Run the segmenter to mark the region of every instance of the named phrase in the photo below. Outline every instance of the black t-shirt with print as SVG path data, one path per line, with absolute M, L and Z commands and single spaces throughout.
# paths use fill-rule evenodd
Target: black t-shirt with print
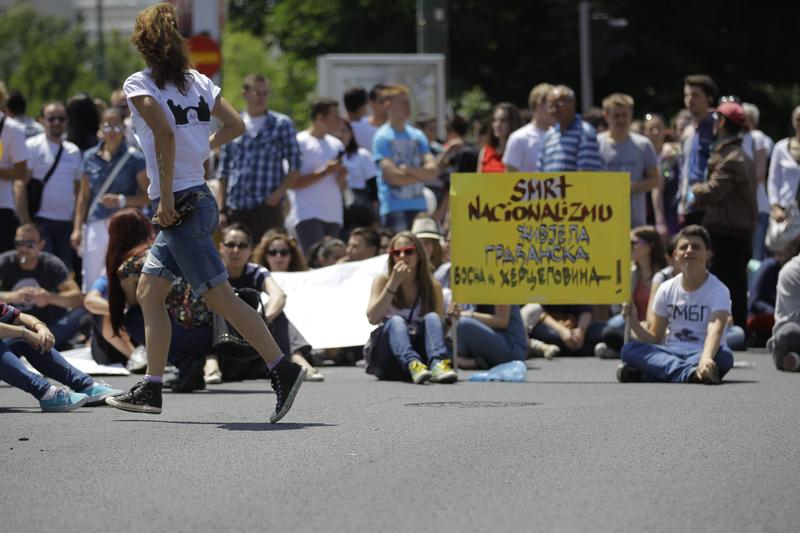
M 39 257 L 35 268 L 31 270 L 24 270 L 19 263 L 17 252 L 13 250 L 0 255 L 0 291 L 7 292 L 15 291 L 25 287 L 42 288 L 51 292 L 58 292 L 58 287 L 69 278 L 70 274 L 66 266 L 58 257 L 46 252 L 42 252 Z M 34 316 L 46 323 L 63 314 L 63 310 L 54 306 L 49 306 L 42 308 L 24 304 L 14 304 L 20 311 Z

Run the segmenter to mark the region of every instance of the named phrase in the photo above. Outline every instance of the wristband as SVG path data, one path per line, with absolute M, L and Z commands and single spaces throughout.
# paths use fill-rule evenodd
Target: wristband
M 122 194 L 118 194 L 117 197 L 119 206 L 118 206 L 120 209 L 125 207 L 127 200 L 126 196 Z

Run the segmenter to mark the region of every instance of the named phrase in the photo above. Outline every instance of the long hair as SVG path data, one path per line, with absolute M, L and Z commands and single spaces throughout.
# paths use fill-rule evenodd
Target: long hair
M 78 93 L 69 99 L 66 108 L 66 112 L 68 119 L 66 128 L 67 132 L 67 140 L 77 145 L 82 152 L 96 145 L 98 141 L 97 136 L 101 118 L 92 98 L 87 93 Z
M 177 12 L 172 4 L 160 3 L 146 8 L 138 14 L 131 37 L 131 41 L 144 59 L 151 71 L 152 76 L 157 86 L 163 90 L 168 83 L 173 84 L 182 94 L 186 94 L 189 84 L 186 71 L 191 67 L 187 46 L 177 27 Z
M 398 239 L 404 238 L 410 240 L 416 248 L 416 254 L 419 261 L 417 265 L 416 279 L 418 290 L 418 295 L 421 307 L 421 314 L 426 314 L 435 310 L 434 287 L 432 274 L 430 268 L 428 259 L 421 241 L 409 231 L 404 231 L 395 235 L 391 240 L 389 244 L 389 251 L 393 250 Z M 408 302 L 404 301 L 402 292 L 398 290 L 397 295 L 393 297 L 392 304 L 395 308 L 402 309 L 414 307 L 414 302 Z M 388 266 L 388 272 L 392 272 L 396 262 L 391 253 L 389 253 Z
M 641 226 L 633 229 L 632 232 L 636 239 L 640 239 L 647 243 L 650 247 L 650 253 L 651 269 L 653 273 L 657 272 L 667 266 L 665 246 L 661 237 L 653 226 Z
M 267 261 L 267 252 L 272 243 L 276 240 L 281 240 L 285 242 L 290 250 L 291 259 L 288 268 L 289 272 L 307 271 L 308 267 L 304 257 L 296 241 L 283 232 L 276 230 L 271 230 L 264 234 L 264 235 L 254 251 L 252 261 L 269 269 L 269 265 Z
M 518 129 L 523 126 L 521 115 L 518 108 L 513 104 L 507 102 L 503 102 L 496 105 L 494 109 L 490 120 L 490 124 L 493 120 L 494 114 L 497 110 L 504 110 L 508 118 L 509 135 Z M 500 145 L 500 140 L 494 133 L 494 129 L 490 126 L 489 131 L 489 138 L 488 143 L 492 148 L 496 148 Z
M 108 230 L 109 234 L 109 243 L 106 258 L 106 269 L 109 282 L 109 306 L 111 323 L 114 333 L 118 334 L 122 326 L 125 306 L 125 299 L 118 273 L 119 266 L 128 258 L 145 250 L 152 244 L 152 227 L 147 219 L 139 210 L 132 208 L 125 208 L 118 211 L 111 217 Z
M 359 147 L 356 141 L 353 129 L 349 120 L 342 120 L 343 125 L 349 132 L 351 136 L 350 140 L 345 147 L 345 152 L 348 156 L 353 155 L 357 153 Z

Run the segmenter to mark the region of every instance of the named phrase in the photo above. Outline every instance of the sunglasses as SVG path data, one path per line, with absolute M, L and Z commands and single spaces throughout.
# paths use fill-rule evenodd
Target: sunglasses
M 45 117 L 45 121 L 49 123 L 62 122 L 60 123 L 66 122 L 67 118 L 68 117 L 59 115 L 57 116 L 53 116 Z
M 228 249 L 246 249 L 250 247 L 250 243 L 231 241 L 227 242 L 223 242 L 223 246 Z
M 36 247 L 37 243 L 37 241 L 32 239 L 29 239 L 25 240 L 15 240 L 14 243 L 15 247 L 20 248 L 20 247 L 24 247 L 32 249 Z
M 408 247 L 398 248 L 390 250 L 390 254 L 396 259 L 405 256 L 412 256 L 416 253 L 416 249 L 413 245 Z
M 288 249 L 271 249 L 267 251 L 267 254 L 272 257 L 279 256 L 284 257 L 288 257 L 291 253 L 292 252 Z
M 122 126 L 116 125 L 112 125 L 106 122 L 102 124 L 102 131 L 106 133 L 112 132 L 117 133 L 121 133 L 123 130 Z

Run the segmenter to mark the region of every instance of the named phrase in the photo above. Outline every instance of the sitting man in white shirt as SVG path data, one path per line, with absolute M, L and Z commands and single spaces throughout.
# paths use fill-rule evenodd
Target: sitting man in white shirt
M 730 294 L 726 286 L 707 270 L 707 264 L 712 255 L 710 237 L 702 226 L 689 225 L 677 234 L 676 258 L 680 264 L 682 273 L 664 283 L 658 288 L 652 304 L 654 315 L 653 321 L 645 327 L 639 323 L 634 306 L 625 304 L 623 313 L 629 314 L 632 334 L 637 338 L 624 345 L 621 354 L 622 363 L 618 368 L 617 377 L 620 382 L 658 381 L 662 382 L 719 384 L 724 376 L 733 366 L 733 356 L 724 340 L 725 329 L 731 310 Z

